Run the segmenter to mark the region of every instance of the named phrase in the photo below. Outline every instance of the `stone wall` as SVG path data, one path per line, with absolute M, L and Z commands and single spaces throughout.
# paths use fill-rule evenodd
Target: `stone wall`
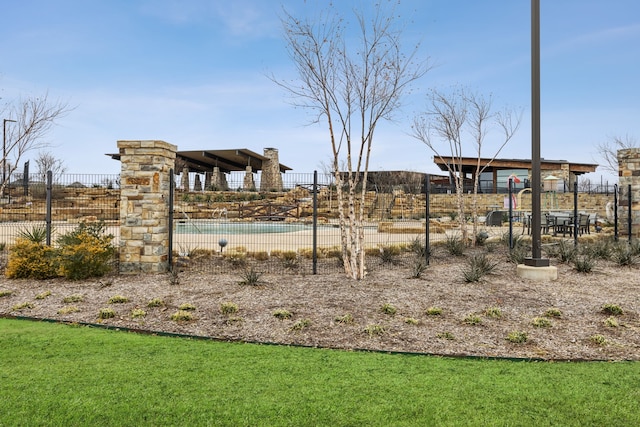
M 177 147 L 164 141 L 150 140 L 136 141 L 118 141 L 121 159 L 120 249 L 120 273 L 152 272 L 159 273 L 168 271 L 169 236 L 168 217 L 169 211 L 170 169 L 174 169 Z

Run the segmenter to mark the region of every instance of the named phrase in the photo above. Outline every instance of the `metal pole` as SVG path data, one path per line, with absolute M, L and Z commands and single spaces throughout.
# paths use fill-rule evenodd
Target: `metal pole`
M 6 180 L 6 164 L 7 160 L 6 141 L 6 123 L 9 122 L 16 122 L 16 120 L 8 119 L 3 119 L 3 148 L 2 171 L 3 175 L 2 182 L 4 184 Z
M 574 197 L 573 218 L 573 223 L 574 247 L 576 247 L 578 243 L 578 232 L 579 228 L 578 219 L 578 185 L 577 180 L 574 183 L 573 193 Z
M 549 266 L 549 259 L 541 259 L 541 209 L 540 194 L 541 178 L 540 155 L 540 4 L 539 0 L 531 0 L 531 55 L 532 67 L 531 71 L 532 121 L 532 213 L 531 221 L 532 231 L 532 257 L 524 260 L 525 265 L 537 267 L 544 267 Z
M 513 188 L 513 182 L 511 176 L 508 179 L 508 195 L 509 201 L 508 199 L 509 222 L 509 247 L 511 251 L 514 247 L 513 242 L 513 204 L 512 200 Z
M 318 203 L 317 199 L 318 189 L 318 180 L 317 169 L 313 174 L 313 213 L 312 217 L 313 231 L 312 256 L 312 274 L 317 275 L 317 212 Z
M 614 239 L 617 243 L 619 237 L 618 234 L 618 184 L 614 184 Z
M 51 246 L 52 222 L 52 171 L 47 171 L 46 176 L 46 211 L 45 218 L 46 240 L 46 246 Z
M 429 265 L 430 259 L 430 241 L 429 237 L 430 231 L 430 174 L 425 174 L 425 216 L 426 220 L 425 235 L 425 261 L 426 265 Z
M 627 220 L 628 224 L 628 240 L 630 244 L 632 241 L 632 187 L 630 183 L 628 186 L 628 195 L 627 193 L 628 199 L 627 203 L 628 207 L 628 216 Z
M 173 219 L 174 199 L 175 181 L 174 170 L 172 167 L 169 171 L 169 191 L 168 210 L 168 267 L 170 272 L 173 272 L 174 265 L 173 262 Z

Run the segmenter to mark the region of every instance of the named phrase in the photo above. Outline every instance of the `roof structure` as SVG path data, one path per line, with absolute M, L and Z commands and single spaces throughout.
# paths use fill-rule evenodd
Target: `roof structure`
M 176 162 L 180 162 L 192 172 L 204 173 L 205 172 L 211 172 L 216 165 L 222 172 L 245 171 L 247 166 L 251 166 L 253 171 L 263 170 L 263 163 L 271 159 L 247 149 L 241 149 L 205 150 L 179 151 L 176 154 Z M 293 169 L 285 165 L 279 163 L 279 168 L 280 172 L 285 172 Z M 113 158 L 120 161 L 120 153 L 116 154 L 107 154 Z
M 568 165 L 570 174 L 578 175 L 595 172 L 599 164 L 576 163 L 572 163 L 565 160 L 554 160 L 540 159 L 540 170 L 555 170 L 560 169 L 562 165 Z M 488 163 L 491 162 L 489 166 L 484 169 L 484 172 L 491 172 L 496 170 L 511 169 L 531 169 L 532 165 L 532 160 L 528 159 L 496 159 L 480 158 L 480 164 L 481 168 Z M 478 158 L 470 157 L 459 158 L 434 156 L 434 162 L 442 171 L 448 171 L 447 165 L 454 162 L 458 165 L 461 160 L 463 174 L 464 173 L 474 174 L 478 163 Z

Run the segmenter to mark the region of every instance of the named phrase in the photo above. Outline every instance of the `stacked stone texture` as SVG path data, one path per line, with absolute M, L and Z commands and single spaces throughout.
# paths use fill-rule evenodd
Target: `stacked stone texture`
M 282 177 L 280 171 L 278 150 L 274 148 L 265 148 L 263 152 L 264 156 L 269 160 L 263 161 L 261 178 L 260 189 L 262 191 L 282 191 L 283 185 Z
M 169 234 L 168 222 L 169 210 L 170 170 L 174 167 L 177 147 L 164 141 L 150 140 L 118 141 L 121 159 L 120 252 L 120 273 L 155 272 L 166 272 L 168 268 Z
M 636 238 L 640 237 L 640 148 L 632 148 L 628 149 L 618 150 L 617 155 L 619 170 L 619 185 L 618 212 L 620 224 L 620 233 L 628 236 L 628 231 L 629 209 L 631 210 L 631 235 Z M 629 205 L 629 194 L 632 202 Z

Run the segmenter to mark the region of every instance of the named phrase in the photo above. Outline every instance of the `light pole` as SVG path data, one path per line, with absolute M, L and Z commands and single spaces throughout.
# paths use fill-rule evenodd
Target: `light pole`
M 6 123 L 9 122 L 16 122 L 16 120 L 8 119 L 3 119 L 3 148 L 2 169 L 2 183 L 4 184 L 6 180 L 6 164 L 7 160 L 6 143 Z

